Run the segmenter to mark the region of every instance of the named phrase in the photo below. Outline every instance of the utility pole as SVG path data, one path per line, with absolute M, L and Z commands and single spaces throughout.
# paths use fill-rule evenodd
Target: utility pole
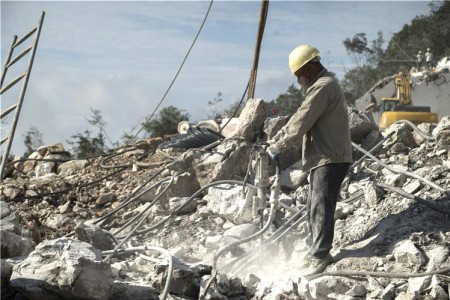
M 254 98 L 256 81 L 260 50 L 266 21 L 268 12 L 269 0 L 262 0 L 260 12 L 259 24 L 257 33 L 256 44 L 254 54 L 254 59 L 250 77 L 248 95 L 247 100 Z

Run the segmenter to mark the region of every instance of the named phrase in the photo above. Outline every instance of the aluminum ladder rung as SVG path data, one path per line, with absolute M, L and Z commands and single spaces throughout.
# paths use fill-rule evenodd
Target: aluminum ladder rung
M 17 107 L 17 104 L 14 104 L 3 112 L 1 113 L 1 117 L 0 119 L 2 119 Z
M 14 48 L 18 46 L 24 42 L 26 40 L 34 33 L 36 32 L 37 28 L 38 27 L 34 27 L 33 29 L 21 38 L 16 42 L 15 42 L 13 46 Z
M 7 139 L 8 141 L 9 136 L 8 136 L 4 138 L 0 141 L 0 144 L 3 144 Z
M 3 86 L 0 90 L 0 95 L 7 91 L 9 89 L 13 86 L 19 81 L 27 74 L 25 73 L 21 75 L 19 75 L 19 76 L 15 78 L 9 83 L 4 87 Z
M 7 64 L 6 68 L 8 68 L 23 57 L 24 56 L 31 50 L 32 50 L 33 46 L 33 45 L 25 49 L 13 59 Z
M 4 173 L 9 156 L 20 113 L 23 103 L 29 79 L 31 72 L 36 51 L 43 23 L 45 13 L 43 10 L 37 26 L 34 28 L 17 41 L 17 36 L 14 36 L 2 73 L 0 83 L 1 88 L 0 93 L 1 94 L 10 88 L 16 83 L 23 78 L 23 82 L 16 105 L 9 108 L 2 114 L 2 118 L 15 109 L 15 112 L 9 132 L 6 138 L 1 141 L 2 145 L 6 140 L 7 142 L 1 158 L 0 175 L 0 180 L 6 177 Z M 29 52 L 30 52 L 28 63 L 25 73 L 15 78 L 8 84 L 4 88 L 3 86 L 5 75 L 10 66 L 19 60 Z M 25 49 L 12 60 L 9 59 L 12 57 L 13 49 L 29 38 L 29 37 L 35 34 L 35 36 L 31 43 L 32 45 Z

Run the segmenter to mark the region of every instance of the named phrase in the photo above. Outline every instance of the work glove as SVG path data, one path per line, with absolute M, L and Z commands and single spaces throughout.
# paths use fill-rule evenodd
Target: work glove
M 266 151 L 271 159 L 274 160 L 275 160 L 279 159 L 280 153 L 279 149 L 276 146 L 272 145 L 268 147 L 267 146 Z

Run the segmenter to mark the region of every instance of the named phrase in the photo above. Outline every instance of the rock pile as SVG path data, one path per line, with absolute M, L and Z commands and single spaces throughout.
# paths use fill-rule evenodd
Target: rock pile
M 333 251 L 334 261 L 323 274 L 307 278 L 299 276 L 299 267 L 306 250 L 305 204 L 308 187 L 308 174 L 302 173 L 299 148 L 281 154 L 281 193 L 276 205 L 259 200 L 267 197 L 257 188 L 263 186 L 269 195 L 276 176 L 274 166 L 270 163 L 267 178 L 260 180 L 254 170 L 259 141 L 269 138 L 286 122 L 288 118 L 270 118 L 265 113 L 263 100 L 251 100 L 241 116 L 234 135 L 209 149 L 161 149 L 157 147 L 161 140 L 144 140 L 132 147 L 116 149 L 109 155 L 82 160 L 72 160 L 61 144 L 40 148 L 26 160 L 16 159 L 1 185 L 1 267 L 2 299 L 355 299 L 448 299 L 450 276 L 450 203 L 449 199 L 450 173 L 450 116 L 442 118 L 439 124 L 422 124 L 415 126 L 406 122 L 397 123 L 380 133 L 364 113 L 349 108 L 355 161 L 344 183 L 335 216 L 336 226 Z

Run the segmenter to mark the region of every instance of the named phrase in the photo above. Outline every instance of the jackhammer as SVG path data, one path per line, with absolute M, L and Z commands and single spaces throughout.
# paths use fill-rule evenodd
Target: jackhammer
M 269 198 L 267 200 L 266 191 L 269 185 L 269 157 L 265 150 L 265 146 L 255 145 L 252 151 L 252 158 L 254 153 L 257 156 L 251 162 L 254 167 L 250 170 L 255 177 L 255 185 L 257 192 L 255 196 L 253 196 L 252 213 L 254 217 L 260 217 L 261 228 L 262 229 L 252 235 L 224 246 L 218 250 L 213 259 L 213 270 L 217 271 L 217 262 L 221 253 L 235 246 L 251 240 L 260 236 L 261 254 L 262 254 L 263 245 L 262 240 L 262 236 L 269 228 L 272 223 L 275 216 L 275 212 L 278 206 L 278 201 L 280 194 L 280 169 L 279 160 L 273 160 L 276 164 L 276 172 L 272 186 L 270 187 L 271 191 Z M 270 209 L 267 221 L 264 225 L 264 212 L 268 203 L 270 205 Z
M 267 206 L 268 201 L 266 192 L 269 185 L 269 156 L 266 152 L 264 146 L 255 145 L 253 151 L 256 155 L 255 163 L 253 167 L 255 178 L 255 184 L 257 191 L 256 195 L 253 196 L 252 209 L 252 214 L 255 219 L 259 216 L 261 228 L 264 228 L 264 210 Z M 271 192 L 269 200 L 270 206 L 276 208 L 278 204 L 280 190 L 279 171 L 277 171 L 275 175 L 274 181 L 271 187 Z M 263 253 L 263 236 L 261 233 L 260 238 L 260 260 L 262 263 Z M 279 170 L 279 159 L 275 160 L 278 162 L 277 170 Z

